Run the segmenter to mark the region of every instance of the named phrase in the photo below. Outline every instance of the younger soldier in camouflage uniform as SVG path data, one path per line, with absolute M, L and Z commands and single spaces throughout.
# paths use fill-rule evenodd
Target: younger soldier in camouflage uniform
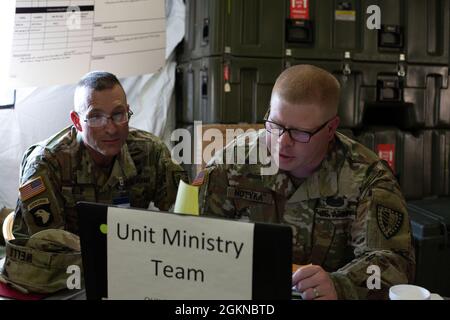
M 293 231 L 293 263 L 303 265 L 293 276 L 293 283 L 305 299 L 387 299 L 389 287 L 395 284 L 412 282 L 415 262 L 407 210 L 399 186 L 388 165 L 367 148 L 335 131 L 340 121 L 337 115 L 337 106 L 339 99 L 339 83 L 332 75 L 321 69 L 312 66 L 302 65 L 287 69 L 278 78 L 273 90 L 266 129 L 251 138 L 252 143 L 245 147 L 247 161 L 254 148 L 270 148 L 270 133 L 277 134 L 274 140 L 279 142 L 279 171 L 274 175 L 261 175 L 262 164 L 226 164 L 226 154 L 232 150 L 237 155 L 239 147 L 235 141 L 226 147 L 194 181 L 193 185 L 200 185 L 200 205 L 202 214 L 234 218 L 248 217 L 251 221 L 289 224 Z M 375 279 L 380 270 L 380 287 Z M 369 278 L 375 271 L 374 278 Z
M 71 114 L 73 125 L 63 130 L 45 141 L 32 146 L 25 153 L 21 166 L 20 195 L 16 211 L 14 228 L 16 237 L 23 233 L 31 235 L 43 229 L 62 228 L 77 235 L 78 231 L 75 207 L 77 201 L 87 201 L 147 208 L 152 200 L 160 210 L 168 210 L 175 201 L 178 184 L 181 177 L 187 181 L 187 175 L 180 166 L 172 162 L 169 151 L 162 141 L 150 133 L 128 127 L 128 121 L 131 114 L 124 90 L 115 75 L 104 72 L 92 72 L 83 77 L 75 90 L 74 103 L 75 107 Z

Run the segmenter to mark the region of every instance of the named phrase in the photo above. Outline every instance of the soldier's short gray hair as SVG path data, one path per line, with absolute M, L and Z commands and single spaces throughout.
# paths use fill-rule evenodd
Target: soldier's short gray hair
M 94 91 L 100 91 L 104 90 L 111 89 L 116 86 L 120 86 L 124 90 L 120 82 L 117 77 L 113 74 L 105 71 L 92 71 L 83 76 L 78 83 L 75 90 L 74 103 L 75 111 L 79 112 L 83 111 L 83 106 L 80 105 L 80 101 L 77 101 L 77 94 L 79 90 L 83 88 L 90 89 Z

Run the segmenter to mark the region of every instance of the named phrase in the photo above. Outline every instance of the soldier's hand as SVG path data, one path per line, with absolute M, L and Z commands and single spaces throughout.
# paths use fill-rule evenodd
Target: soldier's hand
M 296 287 L 301 294 L 304 300 L 337 300 L 337 294 L 332 281 L 328 273 L 321 267 L 317 265 L 307 265 L 301 267 L 293 274 L 292 279 L 292 285 Z

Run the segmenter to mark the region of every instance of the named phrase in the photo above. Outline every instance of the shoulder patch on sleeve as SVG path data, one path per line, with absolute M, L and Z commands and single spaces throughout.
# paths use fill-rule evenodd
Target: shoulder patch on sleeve
M 381 205 L 377 205 L 376 213 L 378 225 L 382 233 L 386 239 L 389 239 L 398 233 L 403 223 L 403 213 L 394 210 Z
M 40 176 L 36 178 L 28 181 L 23 185 L 19 188 L 20 196 L 22 201 L 25 201 L 35 196 L 40 194 L 46 190 L 46 188 L 44 184 L 41 176 Z
M 29 211 L 32 216 L 36 225 L 40 227 L 48 227 L 53 221 L 53 216 L 50 209 L 50 204 L 45 204 L 47 205 L 41 205 Z
M 48 198 L 42 198 L 37 200 L 36 200 L 31 203 L 27 206 L 27 208 L 29 211 L 39 206 L 43 205 L 50 204 L 50 202 Z
M 205 176 L 205 170 L 203 170 L 199 173 L 198 174 L 194 180 L 191 185 L 195 186 L 199 186 L 203 185 Z

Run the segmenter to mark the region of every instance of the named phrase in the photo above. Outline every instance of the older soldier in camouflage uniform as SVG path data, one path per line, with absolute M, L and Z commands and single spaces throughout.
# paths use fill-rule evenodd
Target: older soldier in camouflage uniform
M 266 122 L 266 130 L 257 134 L 267 136 L 262 139 L 250 139 L 251 144 L 245 147 L 247 160 L 255 147 L 269 148 L 271 131 L 279 145 L 279 172 L 274 175 L 261 175 L 261 164 L 226 164 L 226 153 L 230 151 L 239 152 L 236 141 L 216 156 L 210 164 L 194 181 L 193 185 L 200 185 L 201 214 L 235 218 L 248 216 L 251 221 L 289 224 L 293 231 L 293 263 L 303 265 L 293 276 L 293 283 L 305 299 L 386 299 L 390 285 L 412 282 L 415 264 L 409 220 L 404 200 L 396 180 L 387 164 L 366 148 L 336 131 L 339 121 L 337 110 L 340 89 L 337 81 L 331 74 L 314 66 L 300 65 L 285 70 L 278 78 L 272 92 L 270 113 Z M 380 270 L 379 287 L 375 278 Z
M 131 114 L 124 90 L 115 75 L 104 72 L 92 72 L 83 77 L 76 88 L 74 98 L 74 111 L 70 112 L 73 125 L 56 134 L 45 141 L 32 146 L 26 151 L 22 162 L 20 184 L 20 195 L 16 211 L 14 231 L 16 236 L 23 234 L 33 234 L 43 229 L 62 228 L 73 233 L 78 234 L 77 219 L 75 208 L 77 201 L 87 201 L 147 208 L 152 201 L 160 210 L 168 210 L 175 201 L 179 178 L 187 179 L 186 174 L 180 166 L 172 162 L 169 151 L 162 141 L 150 133 L 135 129 L 129 129 L 128 122 Z

